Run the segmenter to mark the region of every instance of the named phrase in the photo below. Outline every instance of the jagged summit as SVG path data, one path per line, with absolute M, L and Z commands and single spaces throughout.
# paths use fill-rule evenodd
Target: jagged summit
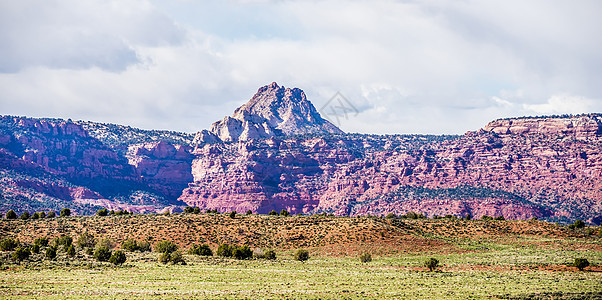
M 328 121 L 322 118 L 311 102 L 307 99 L 305 93 L 299 88 L 286 88 L 274 82 L 272 84 L 261 87 L 249 101 L 235 110 L 234 114 L 212 124 L 209 131 L 201 131 L 196 139 L 202 142 L 211 142 L 219 139 L 223 141 L 234 141 L 277 136 L 285 136 L 310 133 L 344 133 L 340 129 Z

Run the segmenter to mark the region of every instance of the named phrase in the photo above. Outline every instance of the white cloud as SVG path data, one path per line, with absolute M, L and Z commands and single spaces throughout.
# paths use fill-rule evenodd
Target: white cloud
M 318 109 L 339 90 L 361 113 L 341 124 L 343 130 L 370 133 L 461 133 L 479 128 L 492 119 L 519 115 L 602 110 L 602 56 L 602 39 L 597 32 L 602 24 L 596 13 L 602 8 L 598 1 L 582 1 L 578 4 L 560 1 L 468 1 L 457 3 L 434 1 L 194 1 L 126 0 L 100 1 L 55 0 L 45 1 L 0 1 L 0 114 L 61 117 L 121 123 L 146 128 L 161 128 L 190 131 L 206 128 L 250 98 L 259 86 L 276 81 L 282 85 L 302 88 Z
M 596 101 L 584 97 L 565 94 L 561 94 L 559 95 L 554 95 L 548 99 L 546 103 L 540 104 L 523 104 L 523 108 L 528 111 L 532 111 L 538 114 L 575 114 L 591 112 L 592 107 Z

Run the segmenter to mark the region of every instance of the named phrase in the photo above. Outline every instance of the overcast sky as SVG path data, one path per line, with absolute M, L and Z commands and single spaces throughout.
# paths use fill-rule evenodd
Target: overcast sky
M 302 88 L 318 110 L 328 112 L 334 104 L 328 101 L 338 92 L 346 99 L 350 114 L 333 122 L 348 132 L 373 133 L 462 133 L 480 128 L 493 119 L 516 116 L 594 112 L 602 112 L 602 1 L 524 1 L 308 1 L 78 0 L 0 0 L 0 114 L 66 118 L 118 123 L 148 129 L 165 129 L 193 132 L 206 128 L 250 99 L 259 87 L 275 81 L 281 86 Z

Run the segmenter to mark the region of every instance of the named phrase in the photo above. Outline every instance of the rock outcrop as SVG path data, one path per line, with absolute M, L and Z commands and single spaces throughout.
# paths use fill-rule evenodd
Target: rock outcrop
M 0 212 L 10 209 L 35 210 L 71 206 L 76 213 L 92 213 L 100 206 L 144 212 L 177 211 L 186 205 L 226 212 L 230 211 L 267 213 L 272 210 L 286 209 L 293 214 L 333 213 L 337 215 L 385 215 L 392 212 L 399 215 L 412 211 L 426 215 L 489 216 L 521 219 L 538 218 L 552 221 L 571 222 L 578 218 L 597 224 L 602 218 L 602 114 L 570 116 L 507 119 L 492 121 L 482 129 L 459 136 L 377 135 L 345 134 L 320 116 L 301 90 L 284 88 L 274 83 L 259 89 L 249 102 L 235 111 L 233 115 L 213 124 L 211 130 L 200 131 L 195 137 L 184 133 L 141 130 L 119 125 L 0 116 Z
M 251 139 L 308 134 L 343 133 L 340 129 L 321 117 L 311 102 L 307 100 L 304 92 L 297 88 L 287 88 L 281 87 L 274 83 L 260 88 L 250 101 L 235 110 L 234 114 L 212 124 L 210 131 L 214 135 L 209 135 L 205 132 L 199 132 L 198 140 L 209 142 L 216 137 L 225 142 L 238 141 L 245 141 Z

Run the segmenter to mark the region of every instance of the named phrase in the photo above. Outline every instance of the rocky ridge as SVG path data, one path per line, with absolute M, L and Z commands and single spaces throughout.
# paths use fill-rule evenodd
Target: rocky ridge
M 0 165 L 1 211 L 55 209 L 70 205 L 76 213 L 92 213 L 100 206 L 144 212 L 171 210 L 188 205 L 228 212 L 233 210 L 265 213 L 285 209 L 292 213 L 333 213 L 337 215 L 385 215 L 391 212 L 398 214 L 414 211 L 428 216 L 441 215 L 503 216 L 514 219 L 539 218 L 554 221 L 569 222 L 577 218 L 595 222 L 602 221 L 602 155 L 601 150 L 602 116 L 598 114 L 495 120 L 479 130 L 459 136 L 375 135 L 345 134 L 322 118 L 300 90 L 281 87 L 274 83 L 259 89 L 250 101 L 236 110 L 233 115 L 213 124 L 211 130 L 202 130 L 193 139 L 191 134 L 159 131 L 146 131 L 118 125 L 6 116 L 0 117 Z

